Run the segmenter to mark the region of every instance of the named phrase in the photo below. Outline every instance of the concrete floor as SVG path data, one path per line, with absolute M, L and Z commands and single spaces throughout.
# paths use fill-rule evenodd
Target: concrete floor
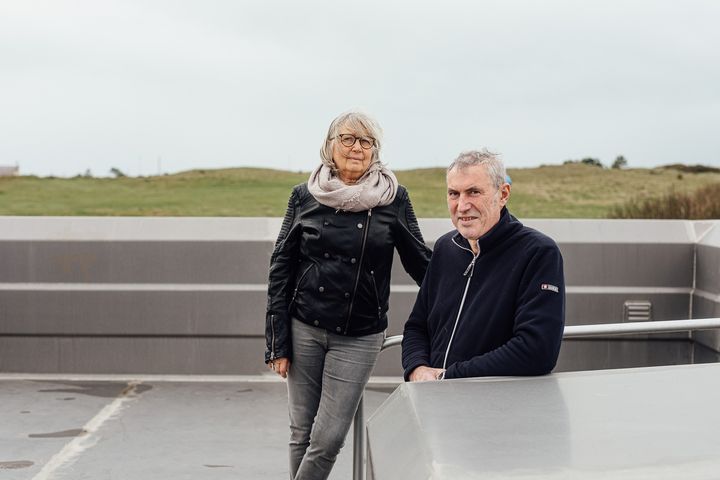
M 0 375 L 0 480 L 91 479 L 95 480 L 220 479 L 255 479 L 288 480 L 287 453 L 288 422 L 285 383 L 270 376 L 239 377 L 75 376 L 68 378 L 46 375 Z M 370 384 L 365 396 L 366 418 L 385 400 L 399 379 Z M 330 479 L 336 480 L 352 478 L 352 429 Z
M 288 480 L 287 453 L 288 428 L 286 386 L 276 375 L 268 373 L 254 376 L 60 375 L 0 374 L 0 480 L 108 480 L 257 479 Z M 559 365 L 560 370 L 590 369 L 714 362 L 720 362 L 720 353 L 699 349 L 685 341 L 660 341 L 644 342 L 624 341 L 580 341 L 564 346 L 567 363 Z M 366 421 L 402 380 L 379 377 L 369 385 L 365 396 Z M 350 434 L 330 479 L 352 479 L 352 439 Z

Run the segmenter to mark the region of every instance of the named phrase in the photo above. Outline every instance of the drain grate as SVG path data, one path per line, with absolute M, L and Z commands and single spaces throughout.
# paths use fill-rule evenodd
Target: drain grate
M 624 322 L 652 321 L 652 302 L 645 300 L 629 300 L 624 302 Z

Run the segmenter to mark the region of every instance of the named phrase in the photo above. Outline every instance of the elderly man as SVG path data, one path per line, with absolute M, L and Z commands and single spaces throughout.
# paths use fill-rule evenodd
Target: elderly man
M 565 292 L 562 257 L 554 241 L 541 233 L 525 226 L 510 214 L 506 207 L 510 194 L 504 163 L 494 154 L 485 150 L 462 153 L 447 169 L 447 202 L 452 221 L 456 229 L 440 237 L 435 244 L 432 258 L 412 312 L 405 326 L 402 347 L 402 359 L 405 380 L 420 381 L 498 375 L 539 375 L 549 373 L 556 365 L 564 324 L 564 298 Z

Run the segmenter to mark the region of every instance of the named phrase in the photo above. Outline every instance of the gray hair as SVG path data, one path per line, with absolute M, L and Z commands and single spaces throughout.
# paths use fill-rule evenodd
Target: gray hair
M 485 149 L 479 151 L 475 150 L 462 152 L 447 168 L 447 173 L 454 169 L 461 170 L 471 166 L 482 165 L 486 165 L 486 170 L 496 188 L 500 188 L 506 181 L 506 170 L 504 164 L 498 154 L 493 153 Z
M 320 151 L 320 155 L 324 164 L 334 170 L 336 168 L 333 159 L 333 148 L 340 130 L 344 126 L 357 135 L 361 135 L 371 137 L 375 140 L 375 144 L 372 148 L 372 163 L 380 161 L 380 153 L 382 142 L 382 130 L 378 123 L 369 115 L 363 112 L 353 110 L 341 114 L 332 121 L 329 128 Z

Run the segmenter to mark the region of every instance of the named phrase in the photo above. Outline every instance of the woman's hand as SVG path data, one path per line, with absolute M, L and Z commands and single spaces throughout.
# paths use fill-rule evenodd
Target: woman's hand
M 269 368 L 275 371 L 279 375 L 283 378 L 286 378 L 290 367 L 290 363 L 291 363 L 289 359 L 285 357 L 281 357 L 274 360 L 268 363 Z

